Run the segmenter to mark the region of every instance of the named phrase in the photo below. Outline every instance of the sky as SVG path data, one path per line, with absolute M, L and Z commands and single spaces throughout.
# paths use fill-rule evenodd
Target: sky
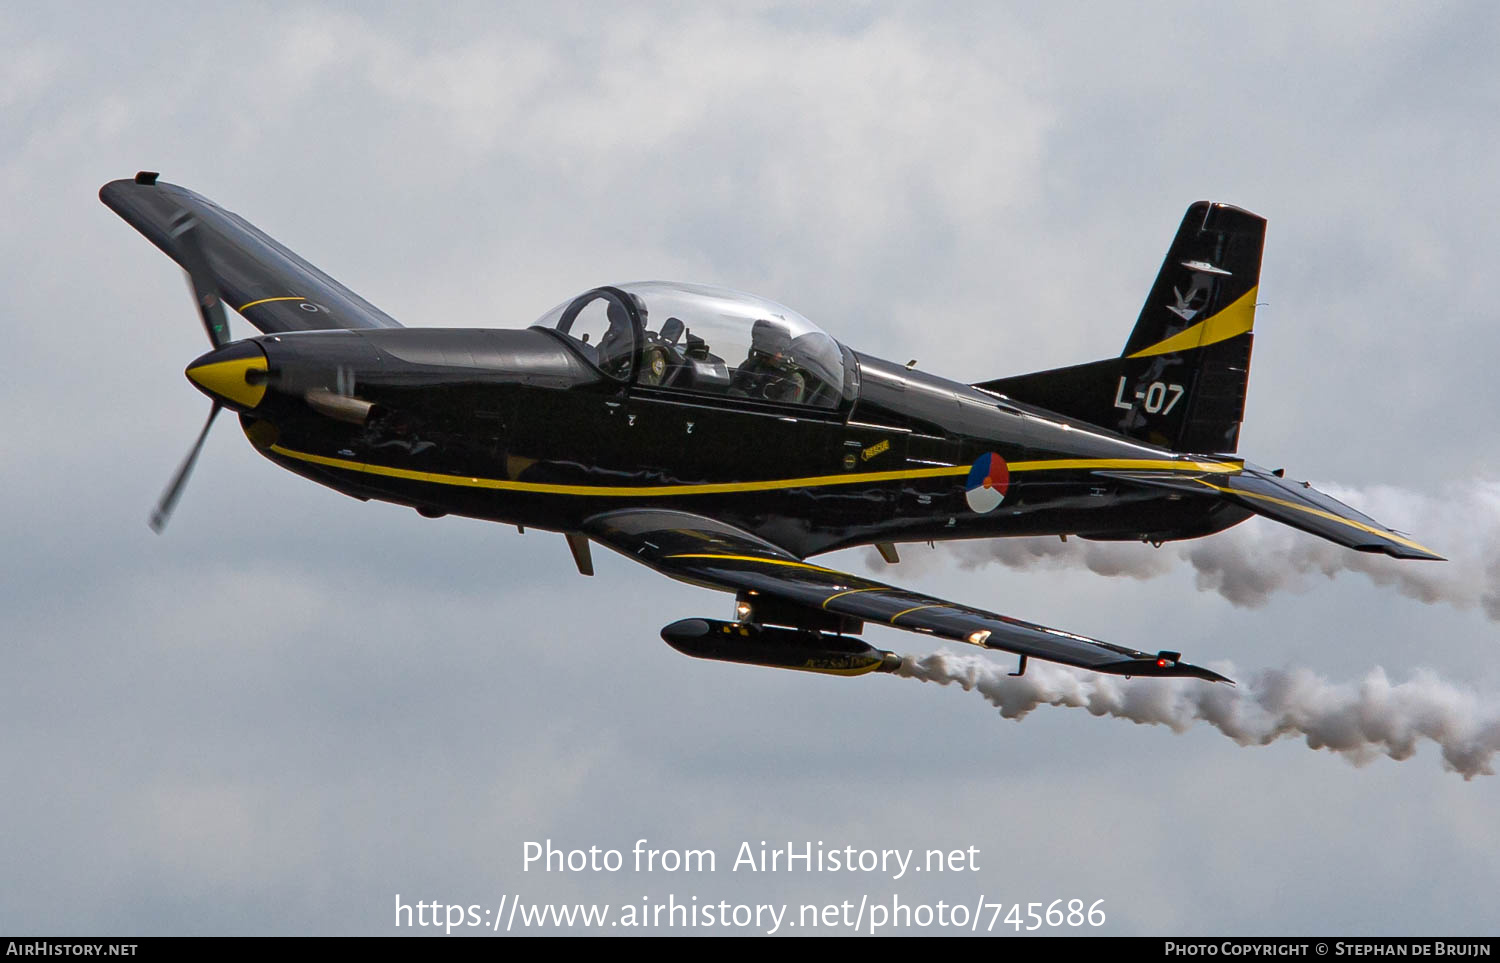
M 396 903 L 820 904 L 1102 902 L 1106 922 L 1056 933 L 1493 935 L 1500 873 L 1496 777 L 1460 778 L 1427 741 L 1408 759 L 1351 760 L 1292 738 L 1244 747 L 1203 723 L 1177 731 L 1053 705 L 1008 720 L 978 693 L 886 676 L 844 679 L 688 660 L 659 641 L 659 626 L 686 616 L 729 617 L 729 597 L 672 582 L 607 551 L 582 579 L 559 536 L 357 502 L 275 468 L 221 418 L 166 534 L 154 536 L 145 519 L 207 412 L 181 369 L 205 348 L 181 271 L 96 200 L 100 184 L 149 168 L 238 212 L 407 325 L 518 327 L 595 284 L 658 278 L 726 285 L 788 304 L 854 348 L 971 382 L 1116 355 L 1188 203 L 1225 200 L 1269 218 L 1242 454 L 1331 488 L 1454 559 L 1442 577 L 1347 565 L 1255 520 L 1223 536 L 1263 567 L 1285 552 L 1297 573 L 1257 593 L 1220 592 L 1182 548 L 1120 547 L 1151 578 L 1094 571 L 1084 553 L 1006 565 L 980 551 L 908 546 L 887 581 L 1085 634 L 1257 675 L 1307 671 L 1335 685 L 1426 680 L 1460 693 L 1479 718 L 1500 719 L 1490 534 L 1500 531 L 1493 366 L 1500 340 L 1491 301 L 1500 143 L 1500 12 L 1492 4 L 769 4 L 371 4 L 55 5 L 0 10 L 0 263 L 9 363 L 1 383 L 0 629 L 6 690 L 0 705 L 0 932 L 48 934 L 398 934 Z M 731 870 L 740 845 L 967 851 L 978 869 L 906 874 Z M 630 851 L 641 838 L 652 848 L 716 852 L 714 873 L 544 872 L 523 862 L 526 842 Z M 931 640 L 872 629 L 872 643 L 920 657 Z M 827 561 L 868 574 L 873 552 L 853 549 Z

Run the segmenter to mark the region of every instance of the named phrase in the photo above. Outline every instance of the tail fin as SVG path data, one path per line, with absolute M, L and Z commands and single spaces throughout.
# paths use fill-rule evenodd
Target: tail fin
M 1188 209 L 1121 357 L 982 383 L 978 387 L 1178 451 L 1229 453 L 1236 450 L 1246 395 L 1255 307 L 1266 220 L 1228 204 L 1197 202 Z

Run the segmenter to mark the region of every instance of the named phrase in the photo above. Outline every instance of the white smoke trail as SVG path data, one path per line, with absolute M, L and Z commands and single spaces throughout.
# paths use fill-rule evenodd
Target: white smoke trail
M 1182 561 L 1194 567 L 1199 589 L 1216 592 L 1237 606 L 1260 607 L 1278 592 L 1308 590 L 1320 576 L 1330 579 L 1343 572 L 1355 572 L 1426 603 L 1444 603 L 1460 608 L 1479 607 L 1491 620 L 1500 621 L 1500 481 L 1469 483 L 1439 498 L 1383 486 L 1358 490 L 1319 485 L 1336 498 L 1414 537 L 1450 559 L 1446 562 L 1402 561 L 1379 555 L 1357 552 L 1265 519 L 1254 518 L 1226 532 L 1157 549 L 1137 543 L 1106 543 L 1050 538 L 999 539 L 955 544 L 953 549 L 963 566 L 973 568 L 997 562 L 1016 569 L 1083 567 L 1101 574 L 1148 579 L 1167 573 Z
M 1330 750 L 1359 767 L 1382 755 L 1399 761 L 1410 758 L 1424 739 L 1440 746 L 1444 768 L 1464 776 L 1493 775 L 1492 758 L 1500 748 L 1500 700 L 1485 699 L 1420 670 L 1410 681 L 1392 684 L 1382 668 L 1375 668 L 1357 683 L 1334 684 L 1306 669 L 1264 671 L 1240 688 L 1192 679 L 1122 679 L 1034 661 L 1023 677 L 1009 677 L 1008 669 L 982 656 L 941 651 L 921 656 L 905 656 L 897 675 L 978 692 L 1007 718 L 1019 720 L 1042 704 L 1086 709 L 1094 715 L 1122 718 L 1141 724 L 1164 725 L 1179 733 L 1203 720 L 1243 746 L 1265 745 L 1282 738 L 1304 738 L 1309 748 Z M 1217 665 L 1213 667 L 1234 678 L 1234 667 Z

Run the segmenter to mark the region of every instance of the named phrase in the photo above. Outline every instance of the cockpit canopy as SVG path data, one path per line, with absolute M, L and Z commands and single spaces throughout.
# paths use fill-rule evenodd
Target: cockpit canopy
M 549 311 L 534 324 L 564 334 L 579 351 L 608 376 L 648 387 L 753 399 L 777 403 L 833 408 L 853 392 L 853 372 L 840 345 L 813 323 L 789 308 L 756 296 L 722 288 L 670 282 L 640 282 L 593 289 Z

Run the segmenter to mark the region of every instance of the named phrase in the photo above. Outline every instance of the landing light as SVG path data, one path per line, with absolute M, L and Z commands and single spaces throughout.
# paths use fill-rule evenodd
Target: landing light
M 735 612 L 736 620 L 742 622 L 747 621 L 751 614 L 751 607 L 749 603 L 744 601 L 737 601 L 735 608 Z
M 978 630 L 968 635 L 967 640 L 970 644 L 979 645 L 983 645 L 992 634 L 990 630 Z

